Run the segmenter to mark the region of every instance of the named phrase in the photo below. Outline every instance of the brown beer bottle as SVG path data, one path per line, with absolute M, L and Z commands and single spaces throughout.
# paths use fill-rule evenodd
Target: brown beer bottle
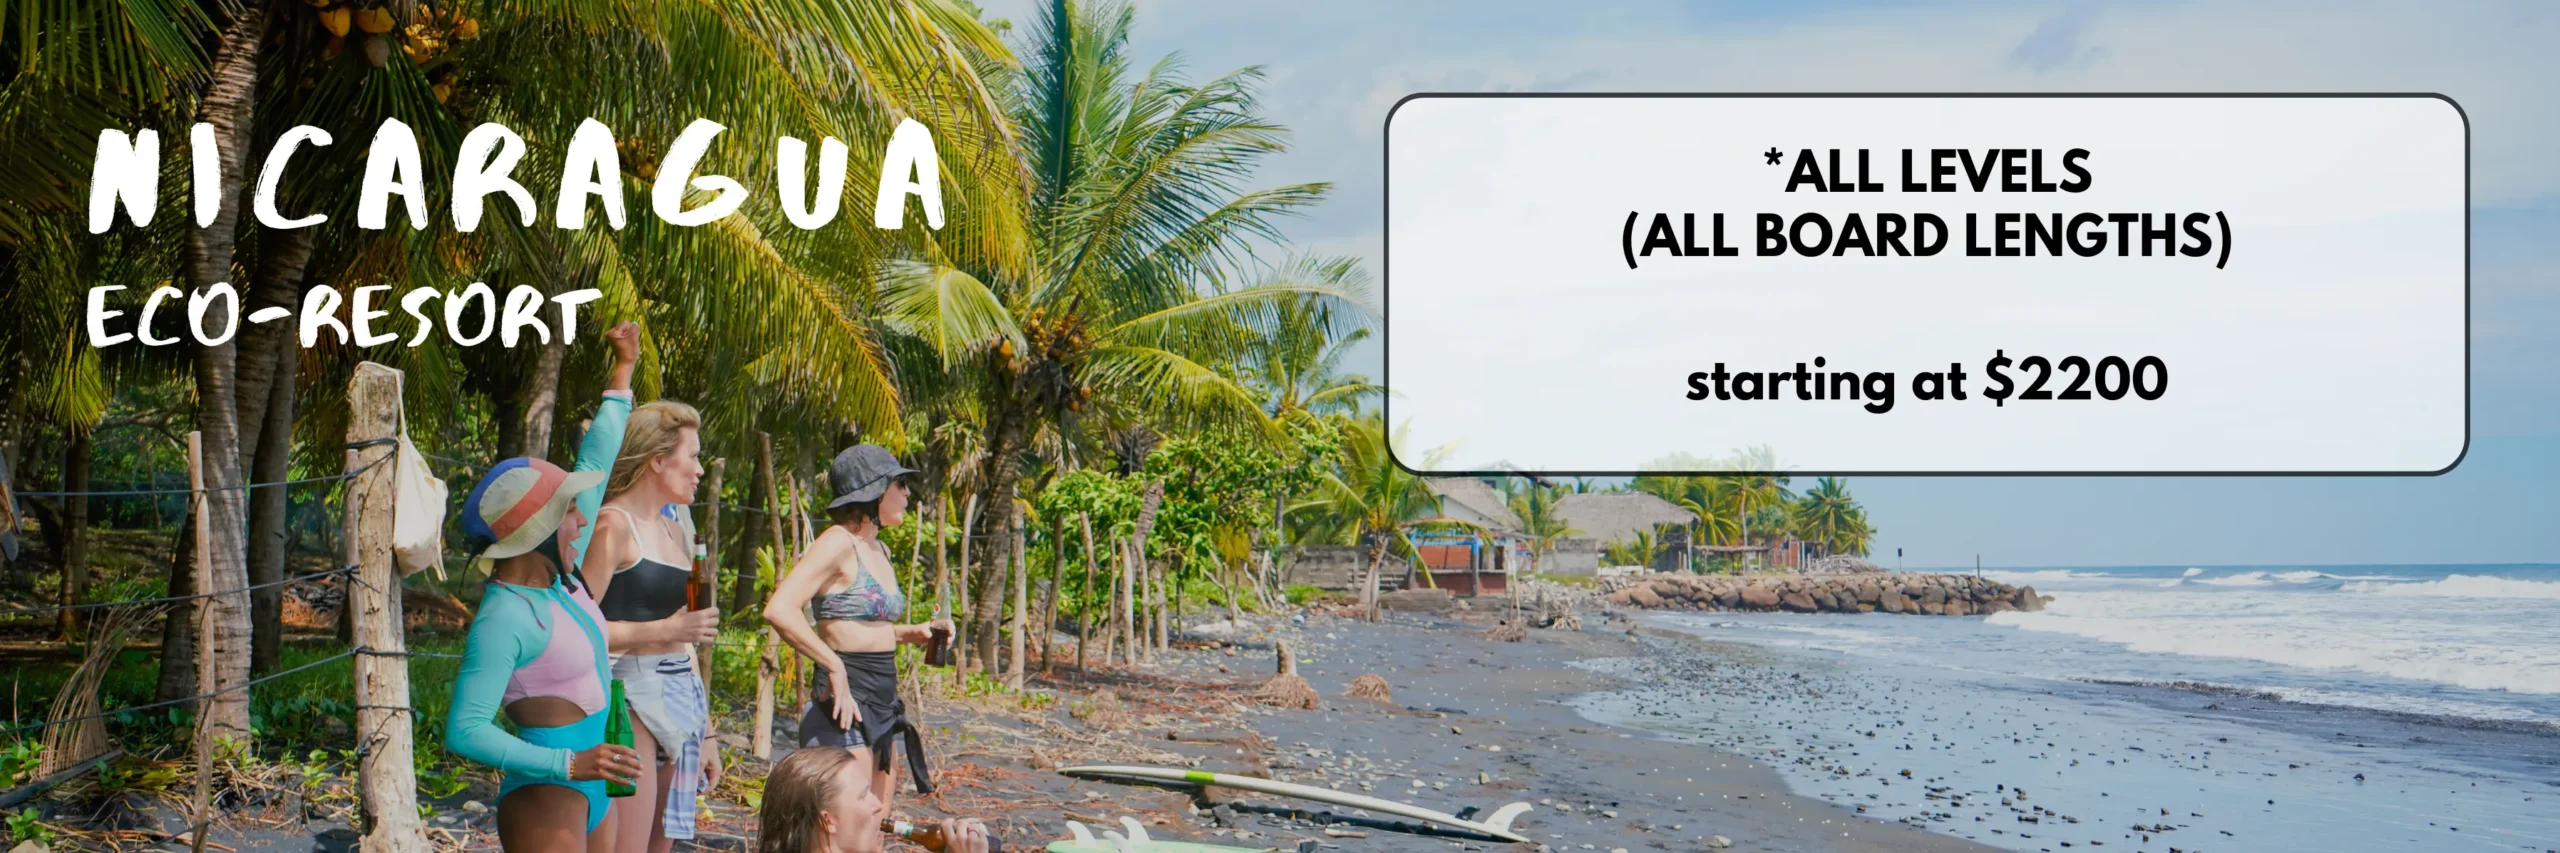
M 943 835 L 939 826 L 935 824 L 917 824 L 906 821 L 883 818 L 882 830 L 891 836 L 901 838 L 917 844 L 934 853 L 944 853 L 949 850 L 950 840 Z M 1004 846 L 990 835 L 987 849 L 992 853 L 1002 853 Z
M 692 574 L 687 587 L 687 610 L 701 610 L 707 602 L 715 600 L 716 568 L 710 561 L 707 534 L 697 531 L 694 537 L 693 548 Z

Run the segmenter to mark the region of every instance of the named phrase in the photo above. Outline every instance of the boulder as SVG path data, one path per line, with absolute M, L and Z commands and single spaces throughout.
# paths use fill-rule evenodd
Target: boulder
M 1869 605 L 1878 605 L 1882 599 L 1882 590 L 1874 583 L 1861 583 L 1853 588 L 1854 601 Z
M 1835 574 L 1856 574 L 1879 573 L 1885 570 L 1875 563 L 1856 557 L 1843 555 L 1835 555 L 1818 559 L 1805 566 L 1801 573 L 1812 575 Z
M 1796 612 L 1816 612 L 1819 608 L 1814 599 L 1802 592 L 1790 591 L 1779 596 L 1780 604 L 1788 610 Z
M 1740 603 L 1740 591 L 1738 587 L 1732 586 L 1725 586 L 1718 589 L 1713 600 L 1716 606 L 1726 609 L 1732 609 Z
M 2013 603 L 2017 609 L 2023 612 L 2036 612 L 2042 610 L 2044 603 L 2032 587 L 2020 587 L 2017 592 Z
M 1756 583 L 1743 586 L 1738 598 L 1742 606 L 1749 608 L 1763 609 L 1776 607 L 1780 603 L 1778 593 L 1766 586 Z
M 2013 610 L 2015 606 L 2006 600 L 1995 599 L 1981 605 L 1980 612 L 1985 615 L 1996 614 Z
M 1947 590 L 1942 586 L 1932 584 L 1924 587 L 1919 598 L 1924 604 L 1938 605 L 1942 608 L 1948 599 Z
M 1972 611 L 1970 601 L 1961 597 L 1955 597 L 1947 601 L 1944 606 L 1944 615 L 1955 616 L 1963 616 L 1970 615 Z
M 1944 615 L 1945 611 L 1943 603 L 1923 600 L 1918 604 L 1918 612 L 1924 615 L 1935 616 Z
M 1885 612 L 1895 614 L 1909 613 L 1910 600 L 1898 591 L 1894 591 L 1884 595 L 1879 603 L 1878 607 Z
M 1659 585 L 1637 585 L 1626 590 L 1626 603 L 1631 605 L 1648 609 L 1657 609 L 1663 607 L 1665 601 L 1656 591 Z

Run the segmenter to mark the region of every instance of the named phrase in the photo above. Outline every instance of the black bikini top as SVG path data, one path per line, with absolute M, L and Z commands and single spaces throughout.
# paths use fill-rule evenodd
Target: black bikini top
M 604 596 L 598 603 L 599 609 L 608 621 L 633 622 L 657 621 L 673 616 L 685 607 L 691 572 L 688 567 L 673 565 L 648 558 L 638 533 L 636 519 L 619 507 L 606 507 L 632 520 L 631 531 L 635 552 L 643 555 L 632 565 L 616 570 Z

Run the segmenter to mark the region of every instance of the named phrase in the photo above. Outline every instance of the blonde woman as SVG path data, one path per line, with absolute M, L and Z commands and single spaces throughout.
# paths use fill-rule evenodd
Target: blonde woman
M 714 785 L 720 772 L 719 755 L 710 730 L 707 693 L 691 644 L 717 641 L 717 609 L 686 610 L 692 536 L 688 509 L 703 471 L 699 458 L 699 415 L 690 405 L 658 400 L 639 407 L 630 415 L 581 571 L 605 617 L 614 679 L 623 682 L 631 713 L 635 750 L 646 759 L 633 796 L 617 800 L 612 806 L 617 853 L 668 853 L 674 840 L 694 837 L 695 794 Z
M 918 731 L 905 717 L 894 660 L 897 645 L 929 643 L 934 630 L 950 631 L 950 623 L 939 620 L 901 624 L 910 612 L 909 599 L 899 587 L 888 549 L 877 540 L 881 529 L 902 523 L 909 495 L 906 480 L 918 472 L 903 466 L 887 449 L 866 443 L 841 452 L 828 475 L 835 496 L 826 509 L 831 523 L 777 587 L 762 614 L 784 640 L 821 666 L 817 695 L 802 714 L 799 732 L 802 749 L 836 747 L 854 753 L 871 775 L 871 786 L 885 807 L 893 790 L 891 751 L 902 736 L 911 776 L 920 794 L 934 791 Z M 814 611 L 814 623 L 803 608 Z

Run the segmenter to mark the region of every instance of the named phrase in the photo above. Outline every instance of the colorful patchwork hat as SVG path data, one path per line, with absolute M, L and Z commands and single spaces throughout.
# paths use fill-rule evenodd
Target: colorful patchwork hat
M 602 482 L 610 472 L 600 471 L 568 472 L 545 460 L 519 456 L 494 465 L 471 490 L 461 509 L 462 531 L 474 541 L 492 542 L 477 557 L 492 560 L 520 555 L 534 550 L 546 539 L 555 534 L 575 495 Z

